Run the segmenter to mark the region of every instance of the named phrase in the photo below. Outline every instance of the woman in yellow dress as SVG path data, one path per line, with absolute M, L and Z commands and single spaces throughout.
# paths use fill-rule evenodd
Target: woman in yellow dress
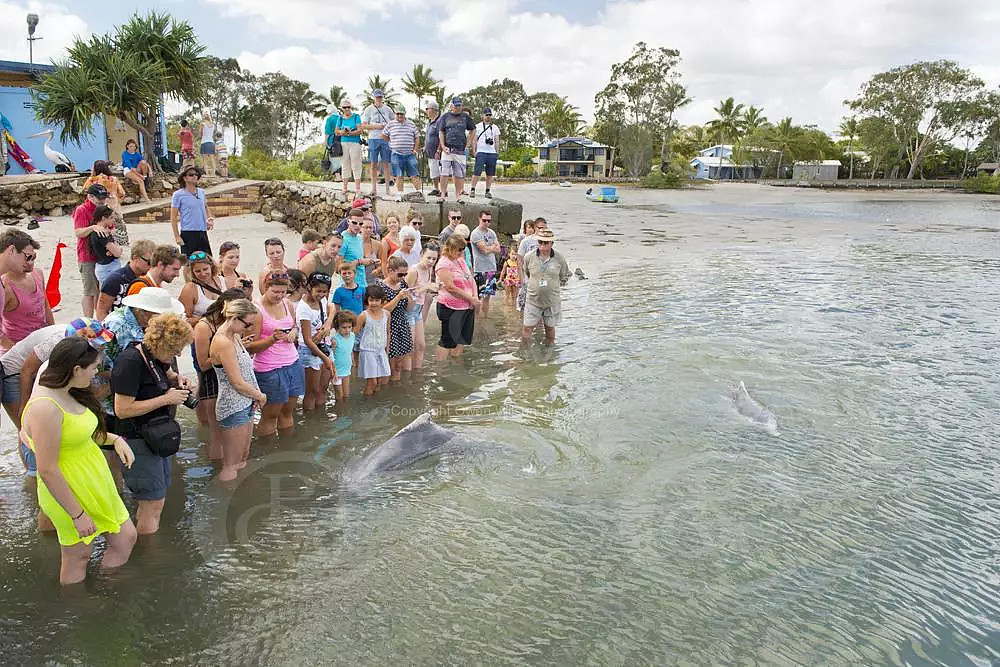
M 136 539 L 136 530 L 118 493 L 116 485 L 98 443 L 114 450 L 126 467 L 130 467 L 135 457 L 124 439 L 105 430 L 103 411 L 91 389 L 91 382 L 98 370 L 101 352 L 86 339 L 71 337 L 59 342 L 52 350 L 46 370 L 42 373 L 22 416 L 22 429 L 37 460 L 37 492 L 39 505 L 55 526 L 61 548 L 60 583 L 69 584 L 84 581 L 95 537 L 104 534 L 107 542 L 101 565 L 105 569 L 121 566 L 128 560 Z

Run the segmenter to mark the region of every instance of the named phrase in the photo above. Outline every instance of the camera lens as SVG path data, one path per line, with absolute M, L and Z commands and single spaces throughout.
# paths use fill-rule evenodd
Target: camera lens
M 199 403 L 199 399 L 195 395 L 191 394 L 184 400 L 183 405 L 189 409 L 196 409 Z

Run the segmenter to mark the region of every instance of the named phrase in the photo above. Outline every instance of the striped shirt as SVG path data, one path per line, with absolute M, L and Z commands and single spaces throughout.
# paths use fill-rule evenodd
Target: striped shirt
M 391 152 L 403 155 L 409 155 L 413 153 L 419 136 L 418 131 L 412 120 L 407 119 L 401 123 L 395 119 L 388 123 L 384 130 L 385 134 L 389 141 Z

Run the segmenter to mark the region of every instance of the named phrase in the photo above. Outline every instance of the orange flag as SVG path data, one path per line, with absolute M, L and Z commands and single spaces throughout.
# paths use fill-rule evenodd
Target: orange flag
M 50 308 L 55 308 L 61 301 L 61 295 L 59 285 L 61 277 L 62 259 L 61 254 L 61 250 L 67 247 L 60 239 L 57 244 L 55 253 L 49 276 L 46 285 L 46 297 Z

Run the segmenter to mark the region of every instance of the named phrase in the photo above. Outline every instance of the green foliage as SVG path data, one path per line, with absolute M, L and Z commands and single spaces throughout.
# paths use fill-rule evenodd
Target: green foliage
M 546 162 L 543 166 L 542 171 L 542 175 L 545 177 L 556 177 L 556 164 L 552 162 Z
M 643 188 L 660 189 L 679 188 L 681 183 L 681 178 L 676 172 L 669 170 L 665 173 L 659 170 L 655 170 L 640 179 L 639 185 Z
M 402 80 L 403 90 L 417 97 L 418 101 L 417 107 L 410 116 L 421 130 L 425 127 L 426 117 L 423 111 L 423 100 L 433 95 L 442 82 L 433 77 L 432 69 L 421 64 L 415 64 L 409 74 L 404 75 Z
M 322 162 L 326 155 L 326 145 L 322 142 L 311 146 L 297 156 L 300 169 L 311 176 L 311 180 L 322 180 L 328 177 L 328 172 L 322 168 Z
M 559 98 L 538 116 L 542 126 L 545 137 L 550 139 L 578 135 L 583 125 L 582 118 L 578 109 L 564 98 Z
M 975 177 L 964 180 L 963 186 L 967 192 L 996 194 L 1000 193 L 1000 176 L 984 173 L 980 173 Z
M 375 74 L 368 78 L 368 87 L 364 94 L 364 101 L 363 106 L 365 107 L 374 103 L 374 99 L 371 92 L 376 89 L 381 89 L 384 94 L 384 100 L 385 104 L 391 107 L 395 107 L 399 102 L 396 92 L 392 86 L 391 79 L 383 79 L 380 74 Z
M 525 164 L 519 162 L 506 168 L 504 174 L 506 177 L 513 178 L 529 178 L 535 175 L 534 165 L 530 163 Z
M 502 132 L 500 140 L 501 150 L 514 147 L 534 145 L 547 138 L 541 119 L 542 115 L 559 101 L 566 102 L 562 97 L 548 92 L 540 92 L 528 95 L 522 83 L 509 78 L 502 80 L 494 80 L 486 86 L 479 86 L 461 94 L 464 107 L 470 111 L 473 119 L 478 121 L 483 108 L 490 107 L 493 111 L 494 122 L 501 127 Z M 452 96 L 437 100 L 442 104 L 442 111 L 446 110 Z
M 229 165 L 230 174 L 239 178 L 268 181 L 273 180 L 285 180 L 302 181 L 315 180 L 315 176 L 302 170 L 298 162 L 290 161 L 272 157 L 259 150 L 246 150 L 242 156 L 230 156 Z
M 708 122 L 707 127 L 712 132 L 714 140 L 720 144 L 734 144 L 743 136 L 747 128 L 744 113 L 744 105 L 735 103 L 734 97 L 729 97 L 713 109 L 718 117 Z
M 499 158 L 501 160 L 514 162 L 518 164 L 530 165 L 538 150 L 531 146 L 515 146 L 500 151 Z

